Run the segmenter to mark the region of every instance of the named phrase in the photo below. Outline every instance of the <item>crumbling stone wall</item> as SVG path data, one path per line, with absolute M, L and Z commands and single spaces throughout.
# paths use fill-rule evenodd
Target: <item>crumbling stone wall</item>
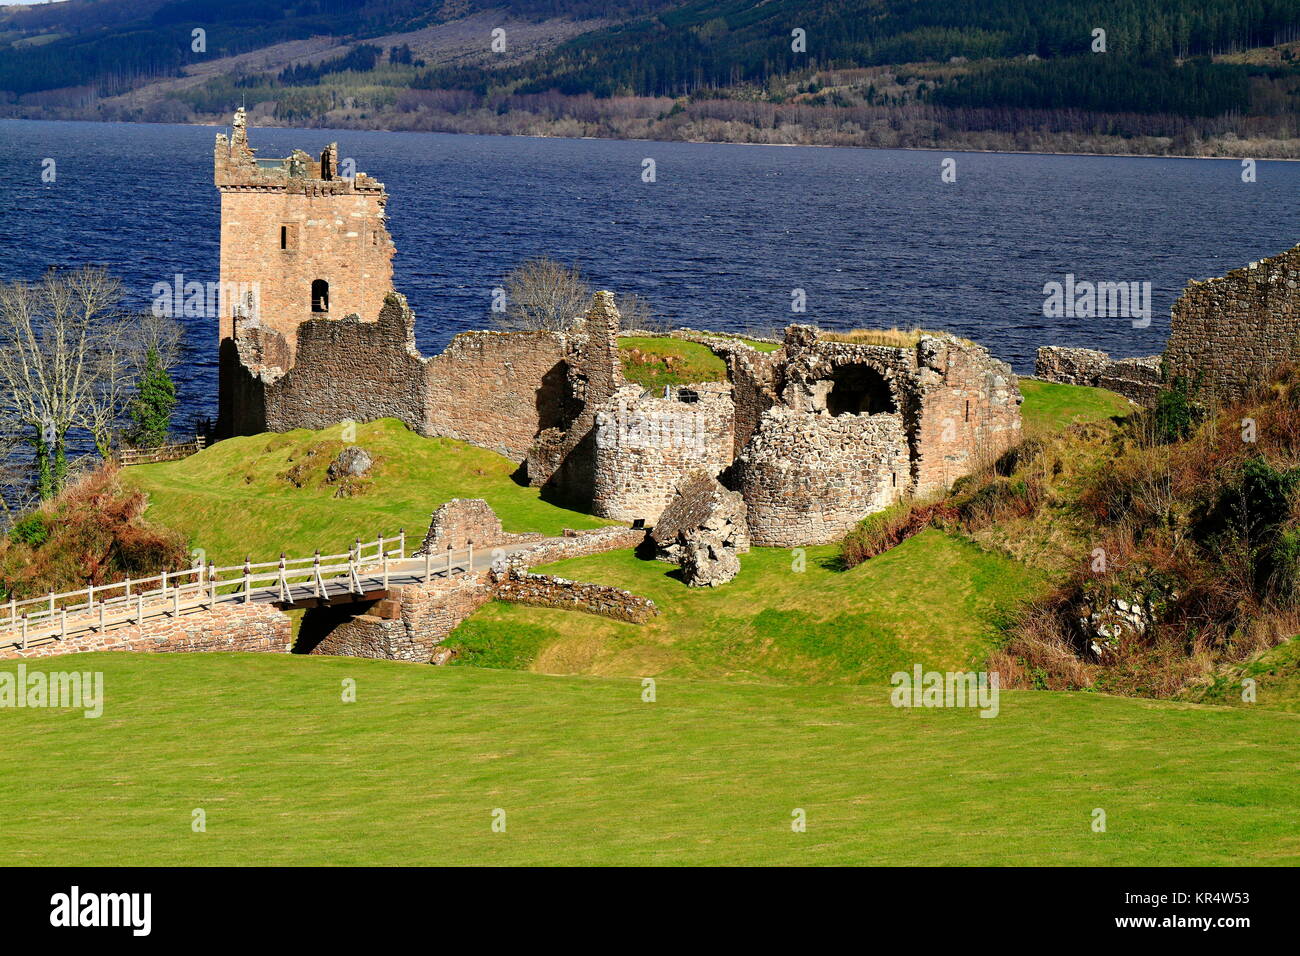
M 1165 374 L 1171 379 L 1182 376 L 1195 385 L 1201 398 L 1222 403 L 1240 398 L 1251 388 L 1266 381 L 1278 363 L 1300 357 L 1300 245 L 1278 255 L 1232 271 L 1222 277 L 1192 282 L 1173 306 L 1171 334 L 1164 354 Z
M 712 351 L 724 361 L 732 388 L 732 398 L 734 406 L 734 437 L 733 458 L 739 455 L 756 430 L 763 413 L 777 404 L 784 383 L 785 352 L 764 353 L 737 341 L 713 338 L 706 341 Z
M 897 478 L 904 492 L 923 494 L 949 486 L 1019 441 L 1021 423 L 1019 381 L 1010 368 L 978 345 L 947 335 L 922 335 L 914 347 L 897 347 L 825 340 L 812 327 L 793 325 L 787 329 L 781 392 L 782 406 L 811 415 L 850 416 L 886 413 L 899 415 L 906 438 L 910 463 L 907 475 Z
M 659 612 L 653 601 L 615 587 L 591 583 L 574 581 L 550 575 L 535 574 L 518 567 L 510 567 L 493 576 L 493 596 L 499 600 L 522 605 L 573 610 L 631 623 L 644 623 Z
M 527 477 L 531 485 L 541 487 L 546 498 L 573 508 L 591 511 L 596 467 L 596 417 L 598 409 L 624 385 L 618 342 L 621 320 L 611 291 L 595 292 L 590 310 L 576 325 L 570 337 L 568 368 L 568 398 L 552 425 L 543 425 L 526 460 Z
M 293 366 L 265 387 L 266 422 L 260 430 L 285 431 L 295 428 L 322 429 L 345 419 L 362 422 L 394 417 L 416 432 L 430 435 L 425 426 L 429 395 L 425 377 L 425 361 L 414 347 L 413 318 L 403 297 L 393 292 L 386 300 L 376 322 L 361 322 L 354 316 L 341 320 L 324 319 L 307 321 L 299 327 L 297 356 Z
M 273 606 L 261 604 L 224 604 L 214 609 L 185 614 L 177 618 L 161 617 L 146 619 L 143 626 L 131 624 L 96 633 L 83 634 L 29 648 L 25 651 L 19 647 L 0 648 L 0 658 L 38 658 L 90 651 L 165 652 L 259 652 L 287 653 L 291 644 L 291 623 L 286 615 Z
M 424 422 L 419 432 L 453 438 L 490 449 L 516 461 L 524 461 L 538 432 L 557 423 L 569 396 L 568 368 L 569 342 L 566 333 L 542 330 L 510 332 L 477 331 L 458 334 L 445 351 L 428 359 Z
M 1054 346 L 1044 346 L 1037 350 L 1035 375 L 1044 381 L 1109 389 L 1140 405 L 1153 406 L 1161 386 L 1161 356 L 1112 360 L 1106 352 L 1090 349 Z
M 786 547 L 835 541 L 864 516 L 886 507 L 907 489 L 910 460 L 902 417 L 897 414 L 846 415 L 806 414 L 783 406 L 766 411 L 754 436 L 738 460 L 739 488 L 747 504 L 750 539 L 753 545 Z
M 567 334 L 547 331 L 502 333 L 486 331 L 456 335 L 446 351 L 429 359 L 420 355 L 414 343 L 414 316 L 402 295 L 391 293 L 375 321 L 316 319 L 299 325 L 296 354 L 290 356 L 284 337 L 271 330 L 250 325 L 231 345 L 235 358 L 224 365 L 231 407 L 226 416 L 233 434 L 325 427 L 345 419 L 364 422 L 392 416 L 420 435 L 460 439 L 523 462 L 538 432 L 562 418 L 571 401 L 569 361 L 580 346 L 587 356 L 586 339 L 575 347 Z
M 655 522 L 673 497 L 682 475 L 701 470 L 714 477 L 731 464 L 734 456 L 734 409 L 729 388 L 716 382 L 672 389 L 668 398 L 644 394 L 640 386 L 626 386 L 600 407 L 596 414 L 595 464 L 591 503 L 594 514 L 619 520 Z

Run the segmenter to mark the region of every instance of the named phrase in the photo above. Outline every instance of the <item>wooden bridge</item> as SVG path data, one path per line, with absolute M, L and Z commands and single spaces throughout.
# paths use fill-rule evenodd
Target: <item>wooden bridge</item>
M 359 540 L 345 553 L 290 559 L 282 555 L 279 561 L 220 567 L 209 565 L 61 593 L 0 605 L 0 648 L 15 647 L 24 650 L 79 635 L 135 625 L 142 626 L 150 619 L 179 617 L 231 603 L 268 603 L 284 609 L 383 598 L 391 588 L 449 578 L 490 564 L 490 553 L 475 554 L 473 542 L 458 550 L 448 549 L 445 554 L 407 557 L 405 532 L 363 543 Z

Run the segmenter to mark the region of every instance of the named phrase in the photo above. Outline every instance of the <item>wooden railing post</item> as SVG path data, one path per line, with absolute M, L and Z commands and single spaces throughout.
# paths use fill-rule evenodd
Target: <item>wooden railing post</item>
M 446 574 L 448 581 L 450 581 L 452 574 L 452 554 L 453 550 L 452 545 L 448 542 L 447 549 Z
M 381 530 L 378 536 L 379 557 L 383 558 L 385 551 L 385 537 Z
M 92 583 L 87 589 L 88 601 L 87 608 L 94 608 L 94 587 Z
M 144 597 L 142 593 L 137 595 L 137 625 L 142 627 L 144 622 Z
M 251 555 L 246 555 L 246 561 L 244 567 L 243 583 L 244 589 L 244 603 L 251 603 Z
M 105 613 L 105 604 L 102 600 L 99 605 L 99 612 L 98 616 L 99 620 L 99 630 L 101 634 L 106 631 Z
M 55 609 L 55 601 L 54 592 L 51 591 L 49 595 L 49 612 L 52 619 Z
M 426 548 L 424 555 L 424 580 L 427 584 L 431 577 L 431 563 L 432 559 L 431 550 Z
M 28 647 L 28 630 L 29 626 L 28 615 L 25 611 L 22 617 L 22 649 L 25 651 Z
M 286 574 L 286 556 L 283 550 L 280 554 L 278 583 L 280 590 L 281 599 L 287 602 L 290 598 Z
M 472 574 L 473 570 L 473 543 L 472 539 L 468 539 L 467 542 L 468 560 L 466 574 Z
M 389 583 L 389 557 L 387 553 L 383 551 L 382 556 L 382 567 L 383 589 L 388 591 Z
M 179 618 L 181 610 L 181 588 L 173 588 L 172 592 L 173 598 L 173 618 Z
M 324 590 L 323 581 L 320 568 L 321 562 L 321 553 L 319 547 L 315 552 L 313 571 L 313 582 L 316 595 L 319 599 L 324 596 Z
M 404 560 L 406 547 L 405 532 L 404 527 L 399 528 L 399 560 Z
M 210 600 L 215 605 L 217 598 L 217 576 L 214 562 L 210 559 L 208 566 L 207 582 L 210 592 Z
M 66 639 L 67 635 L 67 608 L 65 604 L 60 610 L 60 639 Z

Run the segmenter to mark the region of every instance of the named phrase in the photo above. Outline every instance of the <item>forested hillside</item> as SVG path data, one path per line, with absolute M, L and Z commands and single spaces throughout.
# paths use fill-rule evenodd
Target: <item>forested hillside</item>
M 0 8 L 0 106 L 9 114 L 187 121 L 219 118 L 240 102 L 252 105 L 258 121 L 291 124 L 872 145 L 1038 146 L 1119 151 L 1210 152 L 1251 139 L 1258 155 L 1289 154 L 1300 89 L 1300 0 L 983 0 L 961 3 L 936 0 L 699 0 L 693 2 L 561 0 L 465 0 L 432 4 L 411 0 L 311 0 L 281 5 L 249 0 L 68 0 L 39 7 Z M 195 49 L 194 30 L 204 31 L 202 49 Z

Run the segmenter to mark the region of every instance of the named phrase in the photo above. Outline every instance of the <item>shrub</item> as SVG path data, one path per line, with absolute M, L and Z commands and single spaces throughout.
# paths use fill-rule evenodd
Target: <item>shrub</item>
M 1169 387 L 1161 390 L 1150 414 L 1155 440 L 1163 445 L 1184 440 L 1189 437 L 1202 416 L 1201 410 L 1193 400 L 1189 383 L 1185 376 L 1177 376 Z
M 40 512 L 33 512 L 14 523 L 9 532 L 10 540 L 34 547 L 38 547 L 48 539 L 50 529 Z

